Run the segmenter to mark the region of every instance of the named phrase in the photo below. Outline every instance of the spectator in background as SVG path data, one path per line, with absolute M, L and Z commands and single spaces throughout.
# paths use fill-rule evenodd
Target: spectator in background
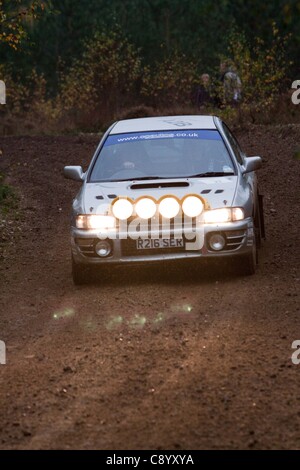
M 209 74 L 205 73 L 201 75 L 201 77 L 200 84 L 194 87 L 194 88 L 191 94 L 191 101 L 193 105 L 197 107 L 198 111 L 208 106 L 213 104 L 213 100 L 211 94 L 211 87 L 210 78 Z
M 223 86 L 223 95 L 221 100 L 224 105 L 228 105 L 236 107 L 240 103 L 242 96 L 242 84 L 239 76 L 232 65 L 227 61 L 222 61 L 220 64 L 220 74 L 221 72 L 220 80 Z

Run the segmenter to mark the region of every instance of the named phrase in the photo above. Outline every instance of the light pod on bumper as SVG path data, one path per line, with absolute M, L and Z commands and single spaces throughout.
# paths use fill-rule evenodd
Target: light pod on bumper
M 152 198 L 148 197 L 143 197 L 137 201 L 135 205 L 135 210 L 137 215 L 142 219 L 149 219 L 153 217 L 155 215 L 156 211 L 156 204 L 154 200 Z
M 212 234 L 209 238 L 209 245 L 212 250 L 216 251 L 220 251 L 225 247 L 226 241 L 226 240 L 222 234 L 214 233 L 216 234 Z
M 114 201 L 112 206 L 112 210 L 113 214 L 117 219 L 122 220 L 126 220 L 132 216 L 133 212 L 133 205 L 130 199 L 126 198 L 119 198 Z
M 167 196 L 160 200 L 159 205 L 159 212 L 162 216 L 163 217 L 168 219 L 175 218 L 178 214 L 180 210 L 180 205 L 178 201 L 175 197 L 169 196 Z
M 98 242 L 95 248 L 95 250 L 98 255 L 99 256 L 103 258 L 109 256 L 111 252 L 111 246 L 109 242 L 105 241 L 102 241 Z
M 182 209 L 185 215 L 192 218 L 197 217 L 203 212 L 204 206 L 202 201 L 201 198 L 195 195 L 188 195 L 183 199 L 182 204 Z

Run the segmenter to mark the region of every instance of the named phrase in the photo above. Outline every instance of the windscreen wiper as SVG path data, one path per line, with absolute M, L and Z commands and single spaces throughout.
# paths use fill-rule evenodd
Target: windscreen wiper
M 187 178 L 192 178 L 209 177 L 228 176 L 230 176 L 236 174 L 233 172 L 204 172 L 206 173 L 201 173 L 188 176 Z
M 110 182 L 114 182 L 131 181 L 136 181 L 151 180 L 166 179 L 165 177 L 153 176 L 145 176 L 143 177 L 135 177 L 131 178 L 119 179 L 110 180 Z

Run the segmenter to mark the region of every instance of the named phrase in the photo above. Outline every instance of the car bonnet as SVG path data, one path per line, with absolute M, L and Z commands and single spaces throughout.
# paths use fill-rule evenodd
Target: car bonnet
M 109 213 L 112 202 L 118 197 L 126 197 L 134 201 L 143 196 L 149 196 L 157 200 L 165 196 L 174 196 L 179 199 L 191 194 L 198 195 L 203 199 L 205 199 L 211 209 L 231 206 L 235 195 L 238 177 L 234 175 L 230 176 L 198 178 L 183 178 L 141 181 L 136 180 L 115 182 L 86 183 L 85 187 L 82 193 L 82 208 L 85 213 L 104 214 Z

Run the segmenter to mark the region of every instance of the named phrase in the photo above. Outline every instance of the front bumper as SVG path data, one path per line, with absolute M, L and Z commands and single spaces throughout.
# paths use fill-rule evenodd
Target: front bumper
M 107 238 L 105 239 L 103 234 L 99 238 L 96 230 L 82 230 L 72 227 L 71 232 L 71 244 L 74 261 L 79 264 L 91 265 L 139 263 L 153 263 L 170 260 L 205 258 L 205 259 L 214 258 L 230 257 L 244 255 L 251 252 L 254 241 L 254 227 L 252 218 L 248 218 L 242 221 L 219 224 L 208 224 L 188 230 L 174 229 L 171 233 L 171 238 L 184 238 L 184 247 L 174 247 L 138 250 L 136 247 L 136 240 L 130 238 L 126 232 L 118 233 L 117 237 L 113 232 L 107 234 Z M 213 251 L 209 246 L 209 238 L 212 233 L 221 233 L 226 239 L 226 246 L 220 251 Z M 108 241 L 111 245 L 112 250 L 110 255 L 104 258 L 97 255 L 95 248 L 98 242 L 104 239 Z M 151 238 L 170 238 L 170 233 L 163 230 L 155 232 L 151 232 Z M 148 238 L 148 232 L 139 232 L 139 238 Z M 197 244 L 191 239 L 196 236 Z

